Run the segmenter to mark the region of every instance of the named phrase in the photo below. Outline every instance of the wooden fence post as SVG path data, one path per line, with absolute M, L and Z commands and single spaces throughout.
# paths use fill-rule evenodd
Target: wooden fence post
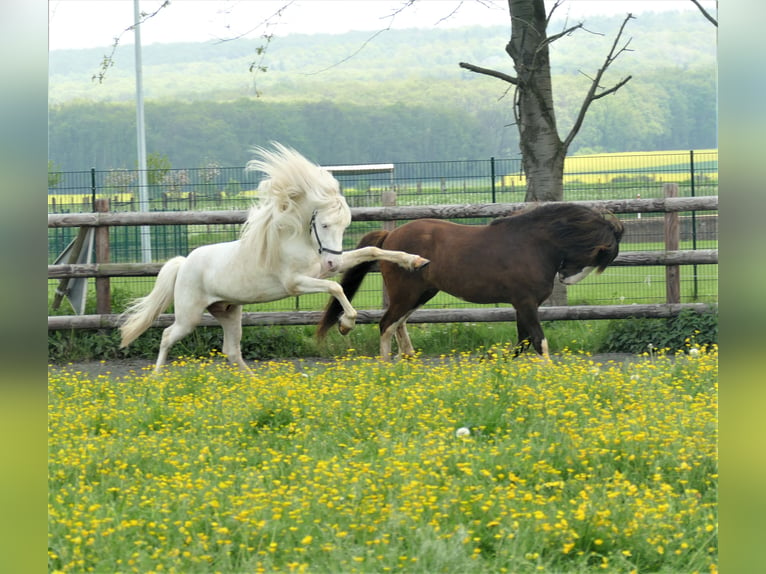
M 111 313 L 110 287 L 110 277 L 97 277 L 95 281 L 96 299 L 96 312 L 99 314 L 107 314 Z M 109 226 L 98 226 L 95 232 L 95 252 L 97 264 L 110 263 Z M 101 213 L 105 213 L 109 211 L 109 200 L 104 198 L 95 199 L 95 211 Z
M 397 204 L 397 194 L 393 189 L 383 190 L 381 199 L 383 207 L 395 207 Z M 396 222 L 392 220 L 393 221 L 384 221 L 383 226 L 384 230 L 391 232 L 396 226 Z
M 672 212 L 664 214 L 664 233 L 665 247 L 666 251 L 674 251 L 679 249 L 680 230 L 679 227 L 679 212 Z M 668 265 L 665 272 L 666 276 L 666 303 L 673 304 L 680 303 L 680 267 L 677 265 Z M 664 185 L 664 192 L 665 198 L 673 198 L 678 197 L 678 184 L 674 183 L 668 183 Z
M 71 250 L 67 263 L 72 264 L 76 263 L 84 247 L 87 234 L 87 228 L 82 225 L 79 229 Z M 52 305 L 52 309 L 59 309 L 64 297 L 67 295 L 71 278 L 69 277 L 65 277 L 60 280 L 55 293 Z

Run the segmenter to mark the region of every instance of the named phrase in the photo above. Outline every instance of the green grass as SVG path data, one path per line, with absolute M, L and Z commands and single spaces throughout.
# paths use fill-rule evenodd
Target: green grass
M 141 372 L 124 378 L 56 370 L 49 374 L 49 454 L 48 555 L 50 572 L 456 572 L 467 573 L 717 572 L 717 352 L 714 348 L 676 357 L 657 356 L 633 363 L 598 366 L 588 359 L 565 355 L 553 366 L 535 358 L 507 362 L 492 352 L 482 360 L 455 354 L 438 361 L 418 360 L 387 364 L 350 353 L 338 361 L 315 365 L 278 362 L 259 365 L 254 378 L 228 368 L 215 358 L 181 362 L 156 378 Z M 459 427 L 469 427 L 471 435 L 456 437 Z
M 378 353 L 379 338 L 377 325 L 359 325 L 346 337 L 341 337 L 334 329 L 322 345 L 315 339 L 315 325 L 287 327 L 245 327 L 243 338 L 243 353 L 248 360 L 260 360 L 278 357 L 332 357 L 343 355 L 350 347 L 370 356 Z M 568 290 L 569 305 L 599 304 L 660 303 L 665 301 L 665 269 L 661 267 L 612 267 L 600 276 L 591 276 Z M 49 360 L 58 362 L 138 357 L 153 361 L 156 357 L 161 329 L 151 329 L 126 349 L 119 349 L 119 332 L 81 332 L 57 331 L 49 333 Z M 446 351 L 473 352 L 503 342 L 516 342 L 516 323 L 452 323 L 448 324 L 411 324 L 409 329 L 415 348 L 427 355 L 438 355 Z M 560 321 L 543 323 L 543 327 L 553 353 L 565 349 L 594 353 L 606 350 L 610 330 L 617 328 L 612 321 Z M 690 277 L 692 266 L 682 267 L 682 302 L 717 302 L 717 266 L 702 265 L 697 267 L 699 276 L 696 288 Z M 222 330 L 217 327 L 197 329 L 173 348 L 171 356 L 187 355 L 198 356 L 222 347 Z M 140 283 L 126 278 L 112 278 L 112 301 L 114 312 L 121 312 L 132 298 L 148 293 L 153 283 L 153 277 Z M 317 294 L 246 307 L 248 311 L 322 310 L 327 301 L 327 295 Z M 359 309 L 382 309 L 382 287 L 380 274 L 370 274 L 353 304 Z M 487 306 L 470 304 L 441 292 L 426 306 L 430 308 L 478 308 Z M 58 282 L 49 282 L 49 315 L 73 313 L 66 300 L 58 311 L 52 310 L 53 291 Z M 86 308 L 86 314 L 95 314 L 95 298 L 92 285 Z M 632 348 L 650 343 L 631 336 Z M 656 343 L 656 335 L 647 336 Z
M 316 341 L 316 326 L 253 326 L 244 328 L 242 342 L 243 356 L 248 360 L 265 360 L 294 357 L 315 357 L 332 358 L 344 355 L 352 349 L 366 356 L 378 355 L 380 337 L 377 325 L 360 324 L 345 338 L 333 329 L 322 343 Z M 52 331 L 48 337 L 48 357 L 51 362 L 60 364 L 75 361 L 109 360 L 131 358 L 141 358 L 153 363 L 157 356 L 162 329 L 151 329 L 124 350 L 119 348 L 119 331 Z M 450 323 L 446 324 L 413 324 L 409 329 L 415 348 L 426 356 L 434 356 L 453 351 L 482 355 L 495 344 L 516 342 L 517 338 L 515 323 Z M 553 354 L 567 349 L 579 352 L 598 352 L 605 345 L 610 329 L 610 321 L 561 321 L 542 323 Z M 195 331 L 174 346 L 170 354 L 171 358 L 183 356 L 206 356 L 211 350 L 222 349 L 222 330 L 218 327 L 198 327 Z
M 552 353 L 573 352 L 582 354 L 612 352 L 639 354 L 650 348 L 682 349 L 689 344 L 714 344 L 718 342 L 717 315 L 698 315 L 688 312 L 671 319 L 649 319 L 543 322 L 543 328 Z M 351 351 L 367 356 L 376 356 L 379 348 L 378 325 L 359 325 L 347 336 L 343 337 L 334 329 L 323 342 L 317 342 L 315 325 L 302 326 L 256 326 L 243 328 L 242 350 L 244 358 L 250 361 L 303 357 L 335 358 Z M 439 356 L 445 353 L 467 353 L 477 357 L 484 356 L 495 345 L 515 343 L 517 339 L 515 322 L 482 323 L 412 324 L 409 329 L 416 350 L 426 356 Z M 128 358 L 146 358 L 147 364 L 156 360 L 162 329 L 150 329 L 126 349 L 119 349 L 119 331 L 55 331 L 48 334 L 48 361 L 60 364 L 75 361 L 110 360 Z M 222 346 L 222 330 L 218 327 L 200 327 L 173 347 L 170 357 L 189 356 L 204 356 Z

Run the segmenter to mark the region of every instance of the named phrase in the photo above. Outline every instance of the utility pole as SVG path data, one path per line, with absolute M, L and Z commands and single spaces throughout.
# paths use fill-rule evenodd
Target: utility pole
M 147 161 L 146 152 L 142 70 L 142 54 L 140 30 L 140 17 L 139 0 L 134 0 L 134 15 L 135 23 L 134 27 L 135 43 L 136 98 L 137 116 L 137 133 L 139 192 L 139 212 L 149 212 Z M 152 262 L 150 226 L 143 225 L 140 229 L 142 259 L 144 263 Z

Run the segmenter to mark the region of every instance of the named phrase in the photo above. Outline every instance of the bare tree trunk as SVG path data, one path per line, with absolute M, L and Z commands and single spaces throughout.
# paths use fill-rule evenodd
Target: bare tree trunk
M 627 16 L 604 63 L 595 75 L 571 130 L 563 139 L 559 136 L 553 104 L 553 95 L 550 69 L 549 44 L 583 27 L 581 22 L 549 37 L 547 30 L 548 21 L 562 0 L 556 0 L 550 13 L 546 14 L 544 0 L 508 0 L 511 23 L 511 37 L 505 50 L 514 62 L 515 75 L 460 62 L 462 68 L 498 78 L 514 86 L 514 114 L 519 134 L 522 161 L 527 183 L 525 201 L 554 201 L 563 199 L 563 173 L 565 156 L 572 141 L 582 125 L 586 112 L 593 101 L 616 91 L 631 78 L 626 78 L 611 88 L 605 89 L 600 84 L 604 73 L 617 56 L 627 49 L 627 43 L 621 49 L 617 46 L 627 22 L 632 16 Z
M 558 133 L 553 105 L 553 95 L 547 34 L 547 19 L 543 0 L 508 0 L 512 23 L 511 38 L 506 47 L 506 51 L 513 61 L 516 73 L 517 87 L 514 104 L 514 113 L 519 131 L 522 162 L 527 180 L 526 201 L 554 201 L 563 199 L 563 172 L 565 149 Z

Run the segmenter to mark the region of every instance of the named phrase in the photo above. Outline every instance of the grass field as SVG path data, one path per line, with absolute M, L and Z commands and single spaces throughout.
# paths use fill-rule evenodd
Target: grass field
M 588 358 L 565 354 L 553 366 L 533 357 L 508 362 L 495 352 L 481 360 L 459 355 L 387 364 L 350 353 L 340 360 L 318 364 L 278 362 L 260 364 L 253 379 L 223 365 L 217 357 L 181 362 L 155 379 L 143 372 L 123 378 L 103 375 L 94 378 L 64 369 L 49 372 L 49 572 L 459 572 L 464 573 L 717 572 L 717 349 L 692 349 L 673 357 L 659 355 L 624 364 L 598 365 Z

